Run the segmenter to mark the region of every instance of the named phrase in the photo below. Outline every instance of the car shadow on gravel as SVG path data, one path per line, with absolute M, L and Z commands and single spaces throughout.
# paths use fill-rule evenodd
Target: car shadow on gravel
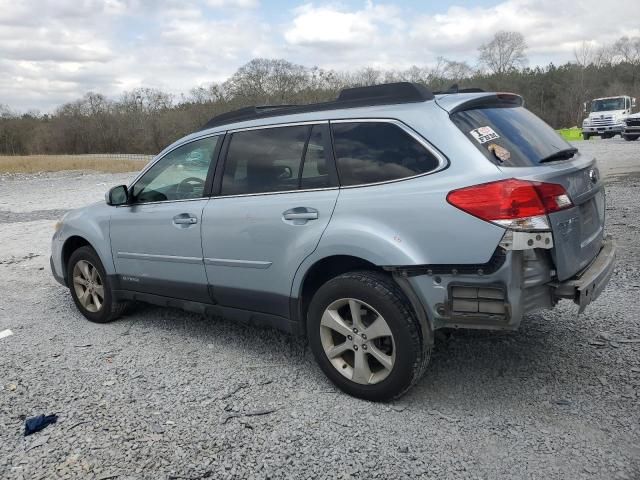
M 503 406 L 522 402 L 524 398 L 534 394 L 551 395 L 550 401 L 562 400 L 585 381 L 578 372 L 590 363 L 576 344 L 588 342 L 585 336 L 571 327 L 576 315 L 570 306 L 561 311 L 527 315 L 520 330 L 515 332 L 463 330 L 444 330 L 438 332 L 431 362 L 424 377 L 400 402 L 422 404 L 426 408 L 452 407 L 479 402 L 499 403 Z M 132 312 L 112 325 L 123 334 L 143 335 L 148 339 L 159 338 L 175 345 L 186 341 L 185 350 L 213 345 L 217 352 L 228 362 L 239 366 L 266 365 L 298 369 L 322 383 L 318 388 L 326 388 L 328 383 L 321 374 L 304 339 L 272 329 L 243 325 L 227 319 L 206 317 L 173 309 L 137 304 Z M 567 345 L 574 345 L 569 352 Z
M 461 330 L 445 330 L 438 332 L 431 362 L 425 375 L 414 389 L 408 393 L 406 400 L 432 406 L 442 402 L 450 409 L 472 405 L 516 407 L 523 402 L 543 401 L 563 405 L 570 405 L 572 393 L 584 389 L 604 366 L 594 364 L 588 345 L 590 332 L 574 328 L 576 313 L 572 306 L 558 311 L 527 315 L 518 331 L 512 332 Z

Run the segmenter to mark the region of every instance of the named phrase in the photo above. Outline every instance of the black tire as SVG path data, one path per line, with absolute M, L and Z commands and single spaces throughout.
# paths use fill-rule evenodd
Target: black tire
M 591 136 L 591 135 L 587 133 L 583 133 L 582 136 L 583 136 L 583 140 L 589 140 Z
M 97 323 L 106 323 L 117 319 L 124 311 L 128 302 L 119 302 L 114 299 L 111 287 L 102 263 L 95 251 L 91 247 L 85 246 L 77 249 L 71 255 L 67 267 L 68 286 L 75 304 L 78 309 L 89 321 Z M 100 308 L 94 312 L 87 310 L 78 297 L 74 283 L 73 275 L 75 265 L 82 261 L 87 262 L 97 269 L 102 287 L 104 292 L 103 301 Z
M 636 135 L 622 135 L 624 139 L 624 140 L 629 141 L 633 141 L 637 140 L 640 136 Z
M 615 135 L 616 134 L 609 133 L 601 135 L 602 139 L 610 139 L 614 137 Z
M 368 271 L 357 271 L 343 274 L 328 281 L 316 292 L 310 304 L 307 319 L 307 334 L 312 351 L 320 367 L 327 377 L 340 389 L 352 396 L 372 401 L 385 401 L 400 397 L 420 379 L 428 363 L 431 351 L 430 344 L 422 338 L 422 330 L 411 304 L 396 283 L 388 276 L 378 272 Z M 332 364 L 324 350 L 321 337 L 321 319 L 326 309 L 334 302 L 351 297 L 367 304 L 377 311 L 385 320 L 393 337 L 395 356 L 393 366 L 385 378 L 377 383 L 369 384 L 358 383 L 346 377 Z

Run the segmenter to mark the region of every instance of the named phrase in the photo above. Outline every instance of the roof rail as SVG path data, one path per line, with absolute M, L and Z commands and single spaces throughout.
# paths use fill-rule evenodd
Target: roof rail
M 215 116 L 204 125 L 203 129 L 206 129 L 227 124 L 266 117 L 297 113 L 303 113 L 336 109 L 395 104 L 424 102 L 434 98 L 433 93 L 425 86 L 420 84 L 407 82 L 398 82 L 371 86 L 342 89 L 335 101 L 304 105 L 271 105 L 247 107 Z

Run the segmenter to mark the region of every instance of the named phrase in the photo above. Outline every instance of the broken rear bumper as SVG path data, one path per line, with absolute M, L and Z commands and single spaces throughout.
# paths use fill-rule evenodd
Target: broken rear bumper
M 582 313 L 588 304 L 595 300 L 601 293 L 609 282 L 614 270 L 616 249 L 613 240 L 608 236 L 604 241 L 601 250 L 590 265 L 571 279 L 553 285 L 554 289 L 554 295 L 559 298 L 572 299 L 579 307 L 579 313 Z

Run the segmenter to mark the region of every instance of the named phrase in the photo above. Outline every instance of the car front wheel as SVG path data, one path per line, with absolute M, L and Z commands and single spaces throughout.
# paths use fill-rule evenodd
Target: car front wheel
M 307 332 L 311 348 L 320 367 L 333 383 L 348 394 L 371 401 L 386 401 L 401 396 L 420 378 L 428 362 L 431 346 L 422 337 L 421 328 L 409 302 L 392 279 L 378 272 L 361 271 L 343 274 L 328 281 L 316 293 L 311 302 L 307 319 Z
M 92 248 L 86 246 L 77 249 L 72 253 L 67 266 L 69 288 L 73 299 L 78 309 L 88 320 L 98 323 L 105 323 L 116 319 L 121 315 L 126 305 L 125 303 L 115 301 L 103 265 L 96 253 Z

